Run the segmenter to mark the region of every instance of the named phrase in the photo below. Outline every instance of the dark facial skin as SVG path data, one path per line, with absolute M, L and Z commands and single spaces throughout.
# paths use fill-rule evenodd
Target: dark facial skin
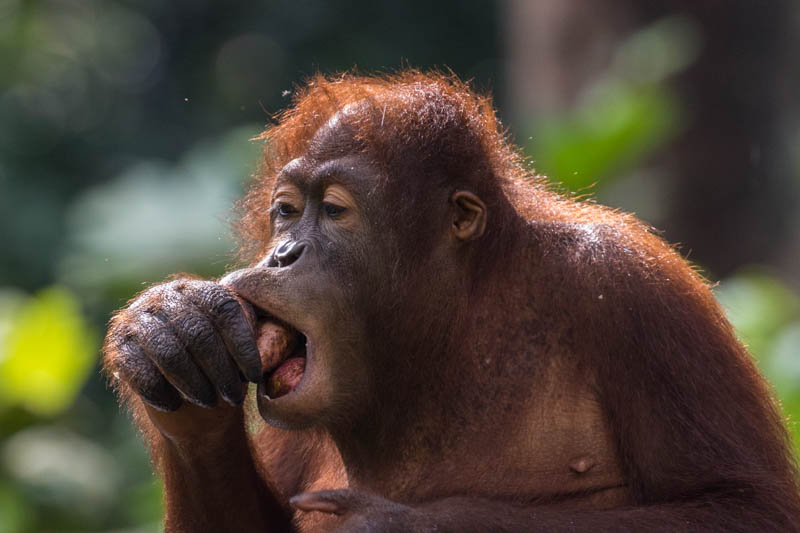
M 283 427 L 331 426 L 352 423 L 372 406 L 375 358 L 394 356 L 387 347 L 377 353 L 370 344 L 367 319 L 383 314 L 386 301 L 396 297 L 391 292 L 399 274 L 390 269 L 409 259 L 420 265 L 426 263 L 427 257 L 402 257 L 394 240 L 392 209 L 373 209 L 373 205 L 393 206 L 382 189 L 383 177 L 365 154 L 353 153 L 351 131 L 336 118 L 316 136 L 308 155 L 289 162 L 278 176 L 273 191 L 270 212 L 273 240 L 272 251 L 257 267 L 229 274 L 221 281 L 262 311 L 283 321 L 304 335 L 308 340 L 305 373 L 300 383 L 291 394 L 270 400 L 260 388 L 258 398 L 259 411 L 268 422 Z M 483 229 L 470 226 L 471 221 L 480 226 L 481 201 L 462 190 L 454 197 L 461 206 L 453 205 L 454 217 L 463 212 L 461 227 L 450 226 L 444 219 L 430 232 L 451 243 L 468 238 Z M 442 207 L 448 205 L 447 191 L 438 191 Z
M 204 408 L 217 405 L 217 394 L 230 405 L 240 405 L 244 397 L 242 377 L 259 384 L 258 405 L 263 418 L 280 427 L 300 428 L 324 424 L 326 420 L 339 417 L 337 406 L 364 404 L 368 379 L 363 370 L 365 326 L 355 311 L 372 289 L 365 281 L 376 276 L 371 257 L 385 249 L 383 239 L 376 239 L 375 214 L 362 208 L 377 185 L 377 172 L 362 155 L 348 154 L 349 130 L 339 126 L 335 135 L 331 126 L 320 132 L 312 152 L 289 163 L 277 177 L 268 215 L 272 226 L 272 250 L 256 268 L 230 273 L 218 283 L 198 280 L 181 280 L 153 287 L 116 318 L 109 336 L 109 346 L 120 352 L 118 373 L 149 405 L 165 412 L 177 409 L 184 400 Z M 259 320 L 278 319 L 307 338 L 305 373 L 296 390 L 275 400 L 267 398 L 254 335 Z
M 259 410 L 267 422 L 283 427 L 300 428 L 323 423 L 340 415 L 338 405 L 362 404 L 368 380 L 357 358 L 364 352 L 363 325 L 355 311 L 360 294 L 357 288 L 368 273 L 370 251 L 375 245 L 369 230 L 370 222 L 360 202 L 366 190 L 365 176 L 375 175 L 366 162 L 354 155 L 320 162 L 304 158 L 293 160 L 277 178 L 269 215 L 273 230 L 273 251 L 255 268 L 232 273 L 221 281 L 266 314 L 276 317 L 301 333 L 307 340 L 305 373 L 294 392 L 275 399 L 268 399 L 262 386 L 258 395 Z
M 786 434 L 766 386 L 704 283 L 678 254 L 634 219 L 593 204 L 580 204 L 527 181 L 498 137 L 476 134 L 495 127 L 455 82 L 413 73 L 391 87 L 385 105 L 356 98 L 332 116 L 275 175 L 272 189 L 250 215 L 269 217 L 270 235 L 254 265 L 213 281 L 181 279 L 149 288 L 113 319 L 105 347 L 105 367 L 132 410 L 165 482 L 167 531 L 638 531 L 800 531 L 800 497 Z M 256 404 L 267 425 L 251 433 L 242 408 L 248 381 L 257 383 Z M 345 80 L 328 83 L 316 105 L 322 106 Z M 508 159 L 487 159 L 481 150 L 495 150 Z M 376 92 L 385 80 L 362 82 Z M 289 120 L 289 132 L 305 127 Z

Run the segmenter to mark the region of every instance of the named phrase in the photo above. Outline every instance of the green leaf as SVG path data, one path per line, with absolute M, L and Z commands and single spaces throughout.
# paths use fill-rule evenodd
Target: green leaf
M 780 330 L 796 318 L 800 318 L 800 301 L 790 288 L 771 275 L 751 270 L 723 280 L 714 292 L 741 340 L 746 344 L 753 355 L 760 360 L 767 356 L 773 341 Z
M 775 277 L 763 272 L 751 271 L 739 274 L 723 281 L 715 291 L 715 295 L 725 310 L 739 337 L 756 359 L 761 370 L 773 386 L 781 404 L 782 411 L 788 418 L 787 426 L 800 455 L 800 298 L 787 286 Z
M 87 191 L 75 200 L 68 214 L 66 253 L 59 266 L 59 279 L 80 290 L 111 286 L 117 283 L 138 285 L 143 279 L 158 280 L 175 271 L 191 271 L 200 274 L 216 275 L 222 273 L 234 247 L 228 222 L 236 199 L 241 196 L 242 185 L 261 147 L 258 143 L 246 142 L 259 131 L 252 127 L 243 127 L 231 131 L 221 138 L 200 143 L 173 166 L 157 161 L 140 161 L 112 180 Z
M 538 172 L 544 173 L 574 192 L 592 185 L 598 181 L 608 179 L 631 167 L 674 135 L 680 124 L 679 106 L 670 92 L 656 86 L 630 86 L 618 83 L 606 87 L 569 116 L 562 119 L 543 122 L 534 136 L 529 149 L 533 155 Z
M 5 316 L 6 332 L 0 342 L 0 405 L 20 405 L 31 412 L 41 416 L 52 416 L 64 410 L 71 404 L 93 368 L 97 354 L 96 336 L 89 330 L 82 315 L 79 303 L 73 294 L 63 287 L 50 287 L 18 306 L 12 316 Z
M 617 49 L 612 64 L 584 96 L 578 107 L 566 115 L 544 120 L 537 125 L 527 151 L 532 154 L 537 170 L 573 191 L 579 191 L 599 182 L 606 182 L 635 167 L 641 160 L 673 137 L 683 124 L 683 109 L 665 82 L 694 62 L 700 49 L 700 33 L 695 23 L 684 16 L 669 16 L 641 29 L 622 42 Z
M 26 500 L 21 490 L 14 485 L 0 480 L 0 533 L 8 533 L 22 531 L 26 530 L 31 519 L 32 511 L 31 507 Z

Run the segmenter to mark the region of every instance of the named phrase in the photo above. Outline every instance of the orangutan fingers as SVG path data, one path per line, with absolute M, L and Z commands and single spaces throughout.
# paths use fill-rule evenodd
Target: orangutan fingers
M 184 279 L 158 285 L 147 290 L 114 320 L 119 326 L 111 326 L 119 332 L 124 328 L 128 337 L 133 336 L 147 357 L 163 375 L 188 401 L 204 407 L 216 406 L 218 393 L 230 405 L 239 405 L 244 401 L 246 390 L 240 370 L 249 376 L 260 375 L 261 367 L 253 333 L 244 311 L 231 292 L 215 282 Z
M 175 313 L 169 321 L 170 326 L 175 334 L 200 368 L 216 387 L 221 397 L 231 405 L 239 405 L 244 401 L 246 389 L 237 366 L 229 355 L 225 344 L 210 320 L 191 303 L 180 306 L 179 313 Z
M 260 356 L 256 345 L 255 334 L 244 310 L 231 291 L 214 282 L 188 281 L 177 288 L 212 321 L 232 357 L 246 378 L 252 382 L 258 382 L 261 377 L 261 365 Z
M 111 367 L 114 377 L 128 385 L 144 402 L 161 411 L 173 411 L 179 408 L 182 403 L 181 397 L 177 390 L 169 383 L 155 365 L 144 353 L 140 346 L 136 343 L 125 341 L 116 347 L 114 360 Z
M 215 388 L 186 350 L 184 346 L 172 328 L 163 320 L 146 312 L 142 312 L 137 315 L 135 336 L 143 351 L 161 372 L 164 376 L 188 401 L 202 407 L 214 407 L 217 403 L 217 393 Z

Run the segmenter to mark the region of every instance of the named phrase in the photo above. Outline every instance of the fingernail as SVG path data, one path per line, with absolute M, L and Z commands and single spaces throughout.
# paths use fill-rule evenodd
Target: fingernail
M 246 386 L 242 384 L 238 385 L 239 386 L 234 385 L 231 389 L 219 392 L 225 401 L 229 404 L 233 406 L 238 406 L 242 404 L 246 396 Z
M 218 403 L 218 397 L 216 391 L 214 391 L 213 396 L 209 395 L 203 399 L 202 397 L 188 398 L 191 402 L 201 407 L 206 408 L 212 408 L 217 407 Z

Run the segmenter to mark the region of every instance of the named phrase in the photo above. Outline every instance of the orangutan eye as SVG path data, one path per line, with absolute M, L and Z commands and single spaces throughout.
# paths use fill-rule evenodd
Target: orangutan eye
M 281 202 L 277 206 L 277 212 L 279 216 L 284 217 L 289 217 L 298 213 L 298 210 L 288 203 Z
M 335 218 L 341 215 L 348 208 L 341 206 L 325 202 L 322 205 L 323 209 L 328 217 Z

